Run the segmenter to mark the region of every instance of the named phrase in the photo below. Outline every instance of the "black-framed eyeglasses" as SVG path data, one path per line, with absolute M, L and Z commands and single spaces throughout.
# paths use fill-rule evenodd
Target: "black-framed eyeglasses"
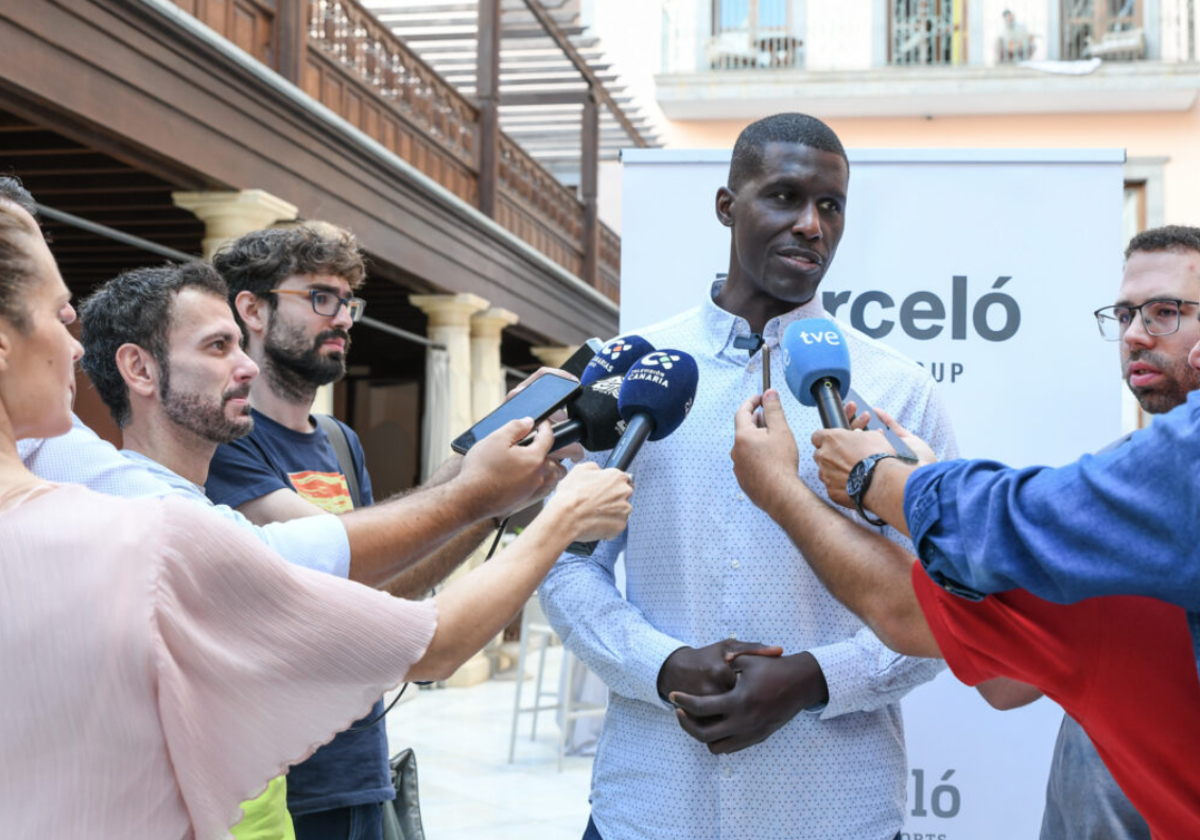
M 1175 299 L 1150 299 L 1138 306 L 1120 305 L 1104 307 L 1094 312 L 1102 337 L 1109 341 L 1121 340 L 1132 322 L 1135 313 L 1139 313 L 1146 331 L 1151 336 L 1163 336 L 1173 334 L 1179 329 L 1182 306 L 1187 305 L 1200 305 L 1200 302 Z
M 364 314 L 366 303 L 364 299 L 357 297 L 341 297 L 331 291 L 318 289 L 302 290 L 272 289 L 267 292 L 273 294 L 284 294 L 309 297 L 314 313 L 324 317 L 332 317 L 336 316 L 341 307 L 345 306 L 352 322 L 358 322 Z

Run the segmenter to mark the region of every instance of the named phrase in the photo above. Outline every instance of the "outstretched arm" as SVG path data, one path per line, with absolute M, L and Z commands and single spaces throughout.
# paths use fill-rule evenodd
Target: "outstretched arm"
M 940 652 L 917 601 L 911 582 L 911 568 L 915 558 L 894 543 L 846 518 L 823 502 L 798 477 L 798 451 L 777 394 L 773 389 L 742 404 L 735 418 L 736 434 L 733 455 L 735 474 L 744 492 L 788 533 L 820 580 L 839 601 L 864 621 L 887 646 L 898 652 L 915 656 L 940 657 Z M 762 405 L 763 425 L 757 423 L 753 412 Z

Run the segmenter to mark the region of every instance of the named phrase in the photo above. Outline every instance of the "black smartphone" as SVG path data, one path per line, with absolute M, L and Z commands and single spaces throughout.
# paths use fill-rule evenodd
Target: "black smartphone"
M 451 445 L 455 452 L 465 454 L 474 444 L 511 420 L 530 416 L 539 424 L 579 393 L 581 387 L 577 381 L 555 374 L 543 374 L 472 427 L 454 440 Z
M 604 342 L 594 337 L 583 343 L 578 350 L 558 368 L 577 377 L 581 377 L 588 364 L 604 347 Z
M 901 457 L 910 458 L 915 461 L 916 457 L 911 450 L 898 435 L 883 423 L 869 403 L 851 388 L 847 396 L 847 401 L 853 400 L 856 404 L 857 413 L 869 412 L 871 416 L 867 426 L 867 430 L 875 430 L 883 432 L 887 440 Z

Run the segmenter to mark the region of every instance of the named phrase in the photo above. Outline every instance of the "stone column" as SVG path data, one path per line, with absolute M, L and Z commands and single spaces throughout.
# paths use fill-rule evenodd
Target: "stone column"
M 547 367 L 559 368 L 582 345 L 566 346 L 551 345 L 549 346 L 535 346 L 530 348 L 532 354 Z
M 223 245 L 253 231 L 264 229 L 280 221 L 290 221 L 296 219 L 298 211 L 297 207 L 262 190 L 251 190 L 216 192 L 172 192 L 172 199 L 175 205 L 196 215 L 206 226 L 206 235 L 202 242 L 203 256 L 207 261 Z
M 447 295 L 411 295 L 409 301 L 428 315 L 428 338 L 446 347 L 450 364 L 450 426 L 452 435 L 456 435 L 473 425 L 475 416 L 472 405 L 472 316 L 487 309 L 489 302 L 472 294 L 451 294 Z M 445 684 L 455 687 L 465 687 L 485 681 L 491 676 L 491 665 L 487 657 L 481 653 L 468 660 Z M 447 583 L 451 582 L 483 561 L 478 552 L 451 575 Z
M 471 317 L 470 322 L 472 413 L 475 421 L 480 420 L 502 403 L 507 392 L 506 379 L 500 357 L 502 331 L 506 327 L 516 324 L 520 317 L 506 309 L 492 307 Z
M 487 309 L 489 302 L 473 294 L 450 294 L 446 295 L 411 295 L 409 299 L 411 304 L 421 309 L 428 317 L 427 335 L 430 340 L 446 347 L 450 358 L 451 382 L 451 404 L 449 413 L 452 432 L 455 436 L 473 425 L 475 418 L 472 406 L 472 360 L 471 331 L 472 315 Z

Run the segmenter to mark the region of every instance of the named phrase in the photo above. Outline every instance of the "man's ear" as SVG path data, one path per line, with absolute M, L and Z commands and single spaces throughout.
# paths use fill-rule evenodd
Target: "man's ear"
M 733 208 L 735 201 L 735 196 L 728 187 L 723 186 L 718 189 L 715 202 L 716 214 L 721 224 L 727 227 L 733 227 L 734 223 L 733 216 Z
M 158 393 L 161 379 L 161 371 L 157 362 L 147 350 L 133 343 L 125 343 L 118 348 L 115 355 L 116 366 L 131 393 L 144 397 L 152 397 Z
M 265 332 L 269 305 L 267 301 L 248 291 L 241 291 L 236 296 L 234 302 L 236 313 L 244 325 L 247 332 L 259 334 Z

